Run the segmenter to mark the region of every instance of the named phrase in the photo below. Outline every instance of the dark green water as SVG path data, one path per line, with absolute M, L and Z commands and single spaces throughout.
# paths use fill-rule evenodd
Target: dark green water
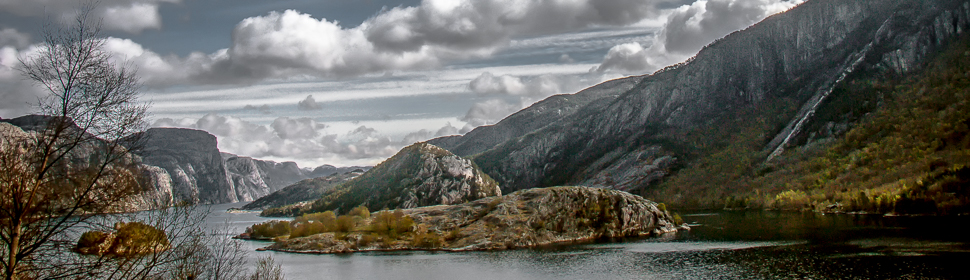
M 437 252 L 382 252 L 335 255 L 309 255 L 268 252 L 253 252 L 252 257 L 271 255 L 282 264 L 288 279 L 631 279 L 966 279 L 965 272 L 970 269 L 970 217 L 880 217 L 761 211 L 723 211 L 683 215 L 685 220 L 692 224 L 693 230 L 659 237 L 512 251 L 451 253 Z M 236 205 L 216 205 L 210 218 L 216 224 L 230 218 L 234 227 L 241 228 L 264 219 L 252 213 L 230 214 L 223 210 Z M 262 242 L 246 241 L 253 249 L 267 245 Z

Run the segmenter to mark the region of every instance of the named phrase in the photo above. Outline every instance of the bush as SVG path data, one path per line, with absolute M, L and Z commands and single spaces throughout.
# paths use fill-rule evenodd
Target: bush
M 246 230 L 254 238 L 272 238 L 276 237 L 289 235 L 291 230 L 289 221 L 280 221 L 276 220 L 267 222 L 254 225 Z
M 413 219 L 409 216 L 404 215 L 403 210 L 398 209 L 393 212 L 387 211 L 381 211 L 376 213 L 374 218 L 371 222 L 371 230 L 376 233 L 385 236 L 396 239 L 399 234 L 410 232 L 413 230 L 414 223 Z
M 356 216 L 361 218 L 364 219 L 369 219 L 370 217 L 370 212 L 368 208 L 365 206 L 361 205 L 352 209 L 348 214 L 348 215 L 352 216 Z
M 336 218 L 336 223 L 335 232 L 340 232 L 344 233 L 349 232 L 355 228 L 356 223 L 352 216 L 346 215 L 342 215 Z

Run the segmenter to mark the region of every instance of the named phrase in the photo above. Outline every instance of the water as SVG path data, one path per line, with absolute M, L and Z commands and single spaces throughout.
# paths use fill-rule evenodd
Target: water
M 882 217 L 760 211 L 724 212 L 683 214 L 684 220 L 692 224 L 692 231 L 656 237 L 512 251 L 450 253 L 413 251 L 401 252 L 374 252 L 334 255 L 311 255 L 270 252 L 251 252 L 250 258 L 270 255 L 282 265 L 288 279 L 626 279 L 946 279 L 963 278 L 970 258 L 970 217 Z M 242 205 L 238 204 L 213 205 L 208 224 L 221 227 L 230 218 L 230 227 L 239 232 L 251 224 L 267 220 L 252 213 L 226 213 L 225 209 Z M 270 243 L 257 241 L 245 241 L 248 247 L 254 250 Z

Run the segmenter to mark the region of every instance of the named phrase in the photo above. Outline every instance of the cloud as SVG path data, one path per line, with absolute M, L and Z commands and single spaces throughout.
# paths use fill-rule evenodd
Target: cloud
M 239 22 L 232 31 L 232 45 L 210 54 L 193 53 L 184 57 L 162 56 L 126 39 L 112 38 L 114 50 L 140 68 L 147 85 L 161 87 L 177 84 L 212 84 L 253 83 L 268 79 L 297 79 L 307 77 L 346 77 L 377 73 L 435 68 L 449 61 L 487 57 L 509 44 L 513 37 L 545 35 L 605 26 L 627 26 L 657 15 L 656 1 L 618 0 L 529 1 L 524 0 L 426 0 L 416 7 L 396 7 L 383 10 L 356 27 L 346 28 L 333 21 L 292 10 L 270 12 L 264 15 L 247 18 Z M 98 11 L 105 16 L 105 27 L 136 33 L 149 28 L 161 28 L 161 19 L 158 15 L 159 3 L 178 0 L 146 0 L 140 1 L 106 0 Z M 50 0 L 35 2 L 16 0 L 32 8 L 0 4 L 0 8 L 10 6 L 13 13 L 34 13 L 49 1 L 55 11 L 73 11 L 73 7 Z M 572 61 L 566 55 L 563 61 Z
M 14 48 L 21 49 L 26 48 L 31 42 L 31 36 L 28 34 L 22 33 L 12 28 L 4 28 L 0 30 L 0 47 L 9 46 Z
M 563 54 L 559 57 L 559 61 L 562 63 L 571 64 L 571 63 L 575 63 L 575 60 L 567 54 Z
M 482 74 L 470 82 L 469 87 L 472 91 L 481 94 L 501 94 L 520 95 L 526 93 L 526 85 L 522 83 L 521 79 L 507 75 L 497 77 L 489 72 L 483 72 Z
M 642 73 L 657 69 L 663 66 L 683 61 L 696 53 L 703 47 L 722 37 L 756 23 L 769 16 L 789 9 L 805 1 L 802 0 L 701 0 L 666 11 L 665 18 L 660 34 L 646 47 L 638 43 L 628 43 L 617 45 L 611 48 L 600 65 L 593 70 L 598 72 L 612 71 L 624 73 Z M 678 3 L 668 3 L 673 5 Z
M 160 3 L 178 3 L 182 0 L 100 0 L 92 15 L 103 20 L 103 28 L 110 30 L 117 30 L 135 34 L 147 29 L 157 29 L 162 27 L 161 18 L 158 10 Z M 45 17 L 50 16 L 68 24 L 73 19 L 78 9 L 84 2 L 74 1 L 52 0 L 5 0 L 0 2 L 0 10 L 21 16 L 34 17 Z
M 258 107 L 253 105 L 247 105 L 242 108 L 245 110 L 254 110 L 259 112 L 263 114 L 271 114 L 272 112 L 269 106 L 265 104 Z
M 316 122 L 311 119 L 307 118 L 291 119 L 286 117 L 276 118 L 270 126 L 277 134 L 281 139 L 310 139 L 319 135 L 318 131 L 326 127 L 326 125 Z
M 624 26 L 638 22 L 657 13 L 654 1 L 630 0 L 584 0 L 562 1 L 492 0 L 424 0 L 421 5 L 414 7 L 396 7 L 381 13 L 362 24 L 361 28 L 368 38 L 379 50 L 399 53 L 416 51 L 429 46 L 463 51 L 489 49 L 507 44 L 510 37 L 549 34 L 583 29 L 596 26 Z
M 34 106 L 40 97 L 45 93 L 31 82 L 23 78 L 18 69 L 20 65 L 19 59 L 22 54 L 36 51 L 35 47 L 24 50 L 19 50 L 13 46 L 7 46 L 0 46 L 0 101 L 0 117 L 8 118 L 17 117 L 34 112 Z
M 269 125 L 254 124 L 235 117 L 208 114 L 196 120 L 187 118 L 176 120 L 168 118 L 159 119 L 153 123 L 152 127 L 178 127 L 204 130 L 218 137 L 219 150 L 225 152 L 258 158 L 276 158 L 296 161 L 305 167 L 327 163 L 341 165 L 374 164 L 397 153 L 401 148 L 419 141 L 425 141 L 434 137 L 453 134 L 457 129 L 449 123 L 435 133 L 425 130 L 409 133 L 400 140 L 396 141 L 374 129 L 366 126 L 359 126 L 347 132 L 332 132 L 330 127 L 308 118 L 293 118 L 281 117 L 276 119 Z
M 468 88 L 479 95 L 492 96 L 516 96 L 521 97 L 521 103 L 528 104 L 555 94 L 571 93 L 618 76 L 609 74 L 592 71 L 588 73 L 570 74 L 551 74 L 518 76 L 506 75 L 496 76 L 487 70 L 468 83 Z
M 309 95 L 303 100 L 298 102 L 298 109 L 301 110 L 318 110 L 322 109 L 322 106 L 316 102 L 312 96 L 313 95 Z
M 605 56 L 602 62 L 594 71 L 601 72 L 609 70 L 617 70 L 624 73 L 628 73 L 641 72 L 656 66 L 652 65 L 649 61 L 650 53 L 643 48 L 639 43 L 629 43 L 617 45 L 611 48 Z
M 468 128 L 473 128 L 478 126 L 494 124 L 509 115 L 520 110 L 524 107 L 522 103 L 511 103 L 501 99 L 493 99 L 477 103 L 472 106 L 461 120 L 467 123 L 466 127 L 462 130 L 471 130 Z
M 124 31 L 130 33 L 137 34 L 146 29 L 159 29 L 162 25 L 161 17 L 159 14 L 157 4 L 142 3 L 133 3 L 129 6 L 116 6 L 106 7 L 101 15 L 105 29 L 110 29 Z

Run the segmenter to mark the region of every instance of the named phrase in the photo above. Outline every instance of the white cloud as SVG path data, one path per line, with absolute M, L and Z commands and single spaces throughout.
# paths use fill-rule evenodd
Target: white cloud
M 494 124 L 507 116 L 524 108 L 523 104 L 519 103 L 510 103 L 501 99 L 493 99 L 477 103 L 472 106 L 461 120 L 466 122 L 467 124 L 463 131 L 466 131 L 478 126 Z
M 31 36 L 28 34 L 22 33 L 12 28 L 4 28 L 0 30 L 0 47 L 8 46 L 20 49 L 26 48 L 31 42 Z
M 555 94 L 573 93 L 582 89 L 613 78 L 617 78 L 616 74 L 605 74 L 600 72 L 592 71 L 585 73 L 528 75 L 516 76 L 508 75 L 496 76 L 487 70 L 474 79 L 468 84 L 468 88 L 479 95 L 512 96 L 519 96 L 522 104 L 529 104 Z
M 182 0 L 99 0 L 92 15 L 103 18 L 104 28 L 132 33 L 139 33 L 145 29 L 157 29 L 161 27 L 161 17 L 158 12 L 158 8 L 161 3 L 178 3 Z M 84 1 L 44 0 L 2 0 L 0 4 L 0 10 L 22 16 L 33 17 L 46 17 L 50 16 L 65 23 L 69 23 L 74 19 L 78 8 L 83 5 Z
M 640 72 L 656 67 L 649 62 L 650 57 L 650 53 L 643 48 L 639 43 L 628 43 L 615 46 L 609 50 L 600 66 L 596 67 L 595 71 L 602 72 L 609 70 L 617 70 L 623 73 L 633 73 Z
M 383 10 L 357 27 L 346 28 L 333 21 L 290 10 L 252 17 L 240 21 L 232 31 L 232 44 L 227 48 L 210 54 L 194 53 L 185 57 L 161 56 L 127 39 L 114 39 L 113 47 L 139 67 L 147 85 L 160 86 L 191 83 L 198 84 L 252 83 L 267 79 L 288 79 L 306 77 L 342 77 L 394 71 L 433 68 L 454 60 L 487 57 L 510 43 L 512 37 L 544 35 L 604 26 L 628 26 L 658 14 L 655 1 L 617 0 L 532 1 L 526 0 L 472 0 L 438 1 L 427 0 L 415 7 L 399 7 Z M 136 33 L 147 28 L 159 28 L 158 5 L 162 0 L 129 1 L 113 0 L 102 3 L 106 26 Z M 56 4 L 59 10 L 68 9 L 62 4 Z M 20 7 L 13 12 L 30 10 Z M 563 61 L 572 60 L 567 55 Z
M 769 16 L 789 9 L 803 2 L 803 0 L 702 0 L 667 11 L 663 16 L 665 20 L 660 33 L 647 48 L 638 43 L 627 43 L 618 45 L 610 49 L 603 61 L 595 70 L 600 72 L 609 71 L 624 73 L 642 73 L 651 71 L 667 65 L 683 61 L 696 53 L 703 47 L 722 37 L 756 23 Z
M 433 137 L 452 134 L 458 130 L 449 123 L 434 133 L 424 129 L 407 134 L 399 141 L 394 140 L 373 128 L 361 125 L 344 132 L 329 131 L 331 127 L 307 118 L 293 118 L 281 117 L 276 119 L 269 125 L 258 125 L 235 117 L 208 114 L 198 119 L 185 118 L 177 120 L 166 118 L 155 121 L 152 127 L 178 127 L 204 130 L 217 136 L 219 149 L 224 152 L 257 158 L 293 160 L 303 166 L 314 166 L 322 164 L 349 165 L 373 165 L 397 153 L 401 148 L 419 141 L 425 141 Z
M 434 46 L 454 50 L 487 50 L 507 44 L 511 36 L 552 34 L 567 31 L 579 30 L 596 26 L 624 26 L 638 22 L 657 13 L 655 1 L 629 0 L 584 0 L 562 1 L 500 0 L 470 0 L 438 1 L 426 0 L 416 7 L 396 7 L 379 14 L 361 26 L 367 37 L 380 51 L 403 52 L 415 51 L 428 46 Z
M 470 82 L 469 87 L 472 91 L 481 94 L 502 94 L 519 95 L 526 94 L 526 85 L 522 83 L 520 78 L 504 75 L 497 77 L 489 72 L 483 72 L 481 75 Z
M 106 7 L 101 14 L 104 26 L 107 29 L 118 30 L 136 34 L 146 29 L 159 29 L 162 25 L 162 21 L 158 9 L 158 5 L 154 3 L 131 3 L 131 6 L 114 6 Z
M 21 55 L 36 51 L 35 47 L 24 50 L 19 50 L 12 46 L 0 46 L 0 101 L 0 117 L 9 118 L 16 117 L 31 113 L 34 109 L 33 104 L 37 104 L 37 99 L 44 93 L 31 82 L 23 78 L 17 69 L 20 65 L 19 59 Z

